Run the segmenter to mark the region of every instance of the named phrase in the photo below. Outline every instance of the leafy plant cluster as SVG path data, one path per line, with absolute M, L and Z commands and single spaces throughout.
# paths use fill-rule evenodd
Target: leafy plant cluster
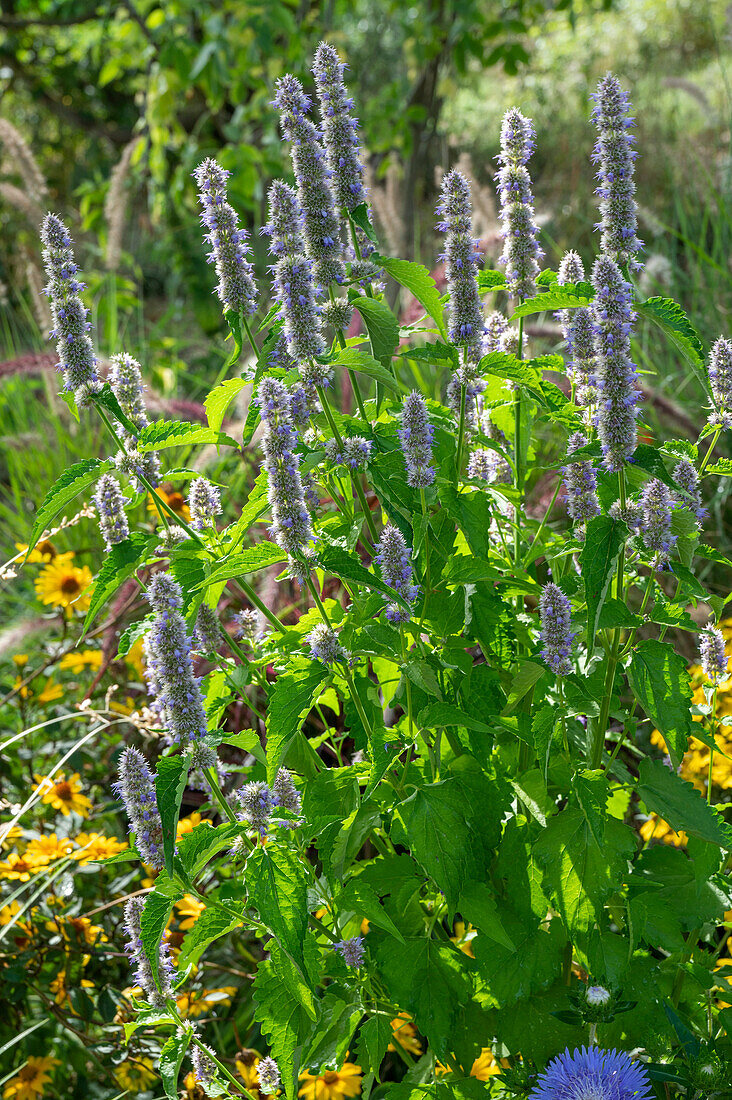
M 485 270 L 470 233 L 470 186 L 456 170 L 445 175 L 438 215 L 450 294 L 441 296 L 425 267 L 380 253 L 363 188 L 358 133 L 338 54 L 322 43 L 313 69 L 320 116 L 294 76 L 278 80 L 274 103 L 292 151 L 295 186 L 272 186 L 268 222 L 275 303 L 260 320 L 247 239 L 227 198 L 227 172 L 207 159 L 196 172 L 204 224 L 232 342 L 232 372 L 247 341 L 255 358 L 250 372 L 219 381 L 207 399 L 208 425 L 148 418 L 138 363 L 119 353 L 106 381 L 98 375 L 70 236 L 55 214 L 43 221 L 44 256 L 67 402 L 76 415 L 98 415 L 108 429 L 112 456 L 73 464 L 40 503 L 28 554 L 75 498 L 91 488 L 107 553 L 97 573 L 80 635 L 131 579 L 145 595 L 146 614 L 118 638 L 119 659 L 142 637 L 150 702 L 117 760 L 118 787 L 131 827 L 130 848 L 102 860 L 107 867 L 142 860 L 151 880 L 125 901 L 124 922 L 135 987 L 124 1028 L 128 1044 L 159 1042 L 158 1070 L 166 1096 L 177 1097 L 184 1072 L 205 1095 L 376 1096 L 470 1100 L 477 1097 L 728 1097 L 732 1055 L 727 946 L 731 913 L 725 692 L 729 691 L 723 598 L 709 595 L 694 573 L 695 560 L 732 567 L 723 553 L 701 541 L 707 485 L 731 470 L 712 455 L 730 420 L 732 345 L 721 337 L 708 354 L 682 307 L 666 298 L 641 299 L 633 282 L 639 260 L 629 103 L 614 77 L 601 81 L 595 106 L 601 235 L 590 277 L 575 252 L 556 271 L 542 269 L 528 167 L 534 143 L 532 123 L 514 109 L 504 119 L 498 180 L 504 232 L 504 270 Z M 644 428 L 630 337 L 638 313 L 680 349 L 709 394 L 709 420 L 700 439 L 652 443 Z M 254 958 L 253 1021 L 263 1053 L 255 1068 L 181 1012 L 181 997 L 225 941 Z M 167 451 L 181 447 L 262 448 L 262 469 L 233 523 L 218 525 L 227 489 L 196 476 L 185 513 L 161 491 Z M 538 440 L 549 435 L 565 445 L 554 496 L 538 517 L 526 508 L 530 488 L 545 466 Z M 525 319 L 557 311 L 567 353 L 531 354 Z M 264 598 L 256 576 L 273 566 L 300 593 L 294 622 Z M 450 379 L 443 404 L 405 387 L 406 367 L 446 369 Z M 382 292 L 388 277 L 414 296 L 424 312 L 416 323 L 401 329 Z M 185 791 L 202 791 L 212 819 L 180 829 Z M 223 429 L 228 408 L 249 383 L 253 392 L 241 437 Z M 695 685 L 673 638 L 702 635 Z M 182 902 L 200 906 L 192 925 L 171 936 L 170 919 Z M 130 521 L 151 503 L 162 523 L 155 535 Z M 244 594 L 239 613 L 224 622 L 225 591 Z M 264 516 L 271 523 L 269 539 L 247 537 Z M 553 515 L 564 486 L 571 524 Z

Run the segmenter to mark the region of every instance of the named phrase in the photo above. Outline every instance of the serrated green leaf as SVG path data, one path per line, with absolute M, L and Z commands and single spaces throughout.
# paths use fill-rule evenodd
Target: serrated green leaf
M 160 757 L 157 765 L 155 782 L 156 798 L 162 826 L 163 846 L 166 869 L 170 875 L 172 869 L 177 827 L 182 796 L 186 785 L 190 761 L 189 756 L 178 756 Z
M 122 409 L 116 396 L 109 382 L 105 382 L 100 391 L 95 394 L 92 399 L 93 403 L 100 405 L 113 415 L 131 436 L 135 437 L 139 434 L 139 429 L 127 416 Z
M 720 816 L 706 801 L 698 790 L 674 771 L 659 761 L 646 758 L 641 761 L 639 768 L 638 794 L 651 812 L 655 812 L 675 830 L 711 843 L 728 851 L 732 850 L 732 831 Z
M 299 734 L 303 723 L 320 692 L 320 688 L 328 673 L 324 666 L 316 662 L 297 658 L 286 672 L 279 675 L 270 696 L 266 722 L 267 734 L 267 780 L 272 784 L 292 743 Z
M 398 602 L 403 602 L 397 592 L 389 587 L 381 578 L 368 570 L 362 565 L 358 555 L 346 551 L 334 546 L 323 545 L 318 555 L 318 559 L 323 568 L 334 576 L 362 585 L 381 593 Z
M 640 316 L 646 317 L 661 328 L 679 349 L 690 364 L 706 392 L 709 393 L 709 382 L 705 365 L 705 353 L 701 339 L 682 308 L 674 300 L 663 297 L 652 297 L 643 302 L 637 303 L 635 308 Z
M 358 914 L 400 941 L 404 942 L 402 935 L 384 907 L 381 903 L 377 894 L 369 885 L 355 877 L 342 890 L 338 898 L 340 909 L 352 909 Z
M 242 378 L 227 379 L 212 390 L 205 399 L 205 406 L 206 414 L 209 425 L 213 431 L 218 432 L 221 428 L 225 414 L 230 404 L 248 383 Z
M 93 458 L 83 460 L 74 464 L 63 472 L 48 492 L 37 513 L 28 548 L 28 554 L 33 549 L 43 533 L 67 505 L 86 488 L 97 480 L 100 475 L 113 468 L 114 464 L 111 460 L 101 460 Z
M 465 885 L 461 894 L 457 908 L 464 920 L 476 927 L 480 932 L 510 951 L 515 951 L 515 945 L 503 926 L 499 915 L 496 901 L 492 895 L 490 887 L 485 883 L 472 882 Z
M 187 933 L 183 942 L 179 956 L 178 966 L 184 968 L 190 964 L 195 965 L 210 944 L 243 923 L 243 916 L 231 911 L 231 902 L 224 908 L 211 901 L 199 915 L 192 927 Z
M 396 317 L 385 303 L 377 299 L 360 296 L 353 303 L 361 315 L 370 338 L 374 356 L 391 375 L 391 360 L 399 341 L 399 327 Z
M 646 714 L 663 736 L 674 766 L 678 767 L 686 751 L 693 728 L 691 713 L 692 696 L 688 670 L 684 659 L 676 653 L 671 645 L 655 639 L 649 639 L 640 643 L 634 651 L 628 670 L 628 677 L 631 688 L 638 702 Z
M 357 205 L 349 214 L 350 219 L 358 226 L 372 243 L 378 244 L 378 239 L 375 232 L 374 227 L 370 219 L 370 212 L 367 203 L 364 202 Z M 381 262 L 381 257 L 378 261 Z
M 287 1100 L 295 1100 L 303 1048 L 313 1031 L 313 1021 L 317 1019 L 318 1005 L 309 986 L 317 969 L 317 944 L 310 938 L 307 943 L 308 982 L 275 941 L 268 944 L 269 958 L 258 964 L 254 984 L 255 1017 L 268 1041 L 273 1056 L 277 1062 Z
M 460 708 L 446 703 L 435 703 L 429 705 L 419 712 L 417 721 L 420 727 L 430 729 L 441 727 L 461 727 L 481 733 L 493 733 L 492 728 L 486 724 Z
M 175 899 L 162 892 L 156 887 L 146 897 L 140 921 L 141 937 L 143 950 L 150 965 L 154 979 L 158 983 L 159 979 L 160 945 L 164 931 L 173 908 Z
M 535 297 L 524 301 L 515 309 L 510 319 L 511 321 L 536 314 L 541 312 L 575 308 L 590 305 L 594 299 L 594 293 L 591 284 L 579 284 L 578 288 L 568 284 L 554 287 L 546 292 Z
M 167 1039 L 161 1050 L 158 1066 L 166 1096 L 171 1100 L 178 1100 L 178 1080 L 182 1063 L 189 1046 L 191 1038 L 191 1032 L 179 1028 L 175 1033 Z
M 440 294 L 434 281 L 427 268 L 420 264 L 406 260 L 381 257 L 379 261 L 384 270 L 403 286 L 408 289 L 423 307 L 428 315 L 434 320 L 443 339 L 447 341 L 447 333 L 444 320 L 444 309 Z
M 95 617 L 112 596 L 140 565 L 144 563 L 158 541 L 157 537 L 152 538 L 140 532 L 133 532 L 127 539 L 112 546 L 108 552 L 95 581 L 80 640 L 84 637 Z
M 181 865 L 191 879 L 195 879 L 211 858 L 221 850 L 232 845 L 233 841 L 243 832 L 243 826 L 229 822 L 213 827 L 202 823 L 180 837 L 177 847 L 177 855 Z
M 494 269 L 484 269 L 478 272 L 478 285 L 481 292 L 500 289 L 504 288 L 506 279 L 505 273 Z
M 598 846 L 602 847 L 604 839 L 605 822 L 607 814 L 606 806 L 608 794 L 608 786 L 606 773 L 599 769 L 593 770 L 586 769 L 576 772 L 572 778 L 572 786 L 580 808 L 589 828 L 593 838 Z
M 612 580 L 615 575 L 620 551 L 628 537 L 629 533 L 626 525 L 607 516 L 596 516 L 586 526 L 585 540 L 580 557 L 581 570 L 585 588 L 585 598 L 587 606 L 587 629 L 588 647 L 591 652 L 594 647 L 594 641 L 598 618 L 606 598 Z
M 138 450 L 143 453 L 179 446 L 190 446 L 196 444 L 207 444 L 226 445 L 238 448 L 239 444 L 229 436 L 204 425 L 189 422 L 161 420 L 146 426 L 140 434 L 138 441 Z
M 357 1062 L 365 1073 L 372 1072 L 378 1081 L 381 1063 L 386 1054 L 387 1048 L 393 1037 L 392 1029 L 388 1018 L 381 1015 L 368 1019 L 360 1028 L 356 1049 Z
M 398 394 L 400 388 L 393 375 L 382 363 L 366 352 L 353 348 L 347 348 L 339 352 L 338 357 L 331 365 L 335 368 L 349 369 L 366 374 Z
M 248 855 L 245 873 L 250 904 L 256 908 L 261 920 L 272 933 L 278 943 L 299 969 L 303 978 L 308 980 L 303 949 L 308 920 L 307 889 L 308 881 L 304 863 L 294 851 L 275 841 L 271 841 L 265 846 L 256 848 Z
M 508 352 L 491 352 L 481 358 L 476 371 L 478 375 L 489 374 L 530 388 L 539 389 L 540 376 L 537 370 L 525 361 Z
M 206 589 L 213 584 L 249 574 L 258 570 L 287 560 L 287 554 L 276 544 L 265 541 L 257 543 L 215 567 L 207 577 L 193 588 L 194 592 Z

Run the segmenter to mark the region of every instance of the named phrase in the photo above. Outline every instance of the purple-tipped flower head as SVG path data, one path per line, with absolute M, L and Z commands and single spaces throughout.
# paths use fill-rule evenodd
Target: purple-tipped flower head
M 674 500 L 670 491 L 665 484 L 658 479 L 652 478 L 646 482 L 641 497 L 642 518 L 640 525 L 640 531 L 645 547 L 654 553 L 653 567 L 660 570 L 667 568 L 669 559 L 676 545 L 677 537 L 671 534 L 672 515 Z
M 124 803 L 131 830 L 135 835 L 137 848 L 144 862 L 159 870 L 164 866 L 162 825 L 157 803 L 153 775 L 144 757 L 137 749 L 131 747 L 124 750 L 119 760 L 119 780 L 114 789 Z
M 268 1056 L 259 1061 L 257 1068 L 257 1073 L 259 1080 L 259 1091 L 266 1095 L 270 1095 L 278 1091 L 281 1087 L 281 1078 L 279 1068 L 275 1060 Z
M 492 449 L 480 449 L 470 453 L 467 471 L 469 478 L 481 480 L 488 484 L 499 483 L 507 484 L 512 480 L 510 466 L 500 453 Z
M 702 669 L 707 678 L 716 683 L 727 675 L 728 667 L 728 660 L 725 650 L 725 643 L 724 638 L 720 630 L 715 628 L 708 628 L 700 637 L 700 657 Z
M 107 551 L 113 546 L 129 538 L 129 528 L 124 506 L 124 499 L 118 482 L 112 475 L 106 474 L 99 479 L 94 497 L 94 502 L 98 513 L 100 528 Z
M 568 250 L 564 255 L 560 263 L 558 270 L 558 283 L 562 284 L 582 282 L 585 276 L 583 261 L 577 252 L 573 250 Z
M 257 398 L 265 428 L 263 442 L 264 462 L 268 475 L 268 492 L 272 518 L 272 536 L 279 546 L 287 552 L 294 575 L 304 579 L 305 572 L 297 559 L 305 555 L 313 534 L 299 470 L 299 459 L 294 450 L 297 442 L 297 434 L 293 425 L 289 392 L 280 380 L 265 377 L 260 385 Z
M 598 256 L 593 268 L 592 280 L 596 293 L 594 309 L 595 325 L 595 350 L 597 358 L 598 404 L 597 424 L 606 468 L 611 471 L 622 470 L 635 449 L 637 441 L 637 406 L 639 398 L 636 367 L 631 358 L 630 347 L 630 333 L 635 314 L 632 308 L 631 289 L 615 261 L 606 256 Z
M 574 523 L 579 525 L 577 533 L 580 539 L 584 539 L 584 525 L 592 518 L 600 514 L 601 509 L 597 494 L 597 478 L 591 462 L 586 460 L 570 462 L 562 469 L 567 497 L 567 510 Z M 573 452 L 587 445 L 587 439 L 581 432 L 574 433 L 568 443 L 568 458 Z
M 278 258 L 287 255 L 301 254 L 305 252 L 305 242 L 303 234 L 303 217 L 296 192 L 292 187 L 280 180 L 275 180 L 271 185 L 268 192 L 268 221 L 261 231 L 270 238 L 269 249 L 272 255 Z
M 317 304 L 312 262 L 303 253 L 292 256 L 284 256 L 276 263 L 274 271 L 274 293 L 280 304 L 284 325 L 283 329 L 289 354 L 299 364 L 304 364 L 325 351 L 325 342 L 322 331 L 321 307 Z M 321 368 L 324 376 L 328 374 L 327 368 Z
M 281 126 L 284 135 L 291 144 L 291 153 L 299 200 L 304 216 L 303 224 L 307 255 L 313 261 L 316 280 L 326 288 L 330 282 L 342 282 L 344 277 L 339 219 L 336 211 L 330 173 L 317 128 L 307 114 L 312 104 L 298 79 L 289 74 L 277 80 L 274 105 L 281 112 Z
M 515 107 L 505 114 L 501 132 L 501 151 L 498 157 L 500 168 L 498 175 L 498 187 L 501 206 L 501 230 L 504 242 L 501 263 L 505 266 L 506 282 L 512 295 L 521 299 L 533 297 L 536 292 L 536 281 L 539 271 L 539 261 L 543 254 L 538 242 L 538 229 L 535 223 L 531 177 L 526 167 L 535 145 L 534 125 Z
M 198 743 L 208 730 L 199 679 L 194 676 L 191 652 L 191 642 L 182 613 L 183 600 L 181 586 L 165 572 L 154 574 L 148 586 L 147 595 L 154 614 L 146 642 L 148 686 L 156 697 L 156 703 L 172 739 L 183 747 L 193 744 L 196 748 L 195 763 L 204 767 L 211 766 L 215 761 L 215 752 Z
M 340 59 L 336 50 L 326 42 L 321 42 L 316 51 L 313 68 L 322 120 L 322 135 L 335 198 L 341 210 L 347 214 L 367 200 L 363 169 L 360 159 L 358 123 L 353 113 L 354 103 L 343 82 L 343 76 L 346 66 Z
M 310 648 L 310 655 L 312 659 L 318 661 L 327 666 L 348 661 L 349 655 L 339 641 L 336 633 L 324 623 L 320 623 L 307 635 L 306 640 Z
M 363 964 L 365 952 L 363 945 L 363 937 L 353 937 L 353 938 L 342 940 L 333 945 L 333 950 L 337 953 L 341 955 L 346 965 L 355 969 L 360 968 Z
M 214 517 L 221 513 L 221 491 L 204 477 L 193 479 L 191 485 L 189 499 L 189 504 L 191 519 L 191 526 L 198 531 L 202 531 L 213 524 Z
M 554 673 L 560 676 L 570 674 L 572 667 L 571 659 L 572 643 L 576 633 L 571 631 L 571 607 L 569 599 L 555 583 L 551 582 L 543 587 L 540 599 L 541 640 L 543 644 L 541 655 Z
M 392 524 L 388 524 L 382 532 L 377 548 L 376 560 L 380 566 L 384 581 L 402 595 L 409 605 L 415 602 L 420 589 L 414 584 L 410 550 L 400 530 Z M 407 621 L 410 617 L 406 609 L 395 602 L 387 606 L 386 615 L 389 620 L 395 623 Z
M 501 340 L 509 327 L 509 323 L 506 317 L 500 311 L 493 311 L 486 320 L 482 337 L 481 346 L 481 352 L 483 356 L 501 350 Z
M 247 784 L 236 793 L 240 806 L 239 817 L 261 836 L 266 836 L 273 809 L 276 803 L 272 792 L 265 782 L 255 781 Z
M 709 423 L 726 429 L 732 427 L 732 341 L 720 336 L 712 347 L 709 358 L 708 370 L 710 385 L 715 402 L 718 408 L 709 417 Z
M 432 442 L 434 432 L 429 420 L 429 416 L 425 400 L 416 390 L 406 396 L 403 403 L 399 435 L 407 473 L 407 482 L 410 487 L 423 488 L 431 485 L 435 478 L 435 470 L 432 464 Z
M 55 214 L 49 213 L 44 218 L 41 230 L 41 239 L 44 246 L 42 255 L 48 282 L 43 291 L 49 298 L 54 327 L 50 335 L 56 338 L 59 361 L 56 367 L 63 373 L 65 390 L 74 393 L 78 403 L 82 403 L 100 389 L 93 346 L 88 334 L 91 328 L 86 307 L 82 303 L 80 293 L 86 285 L 77 278 L 78 267 L 75 262 L 71 238 L 65 225 Z
M 694 515 L 700 527 L 709 512 L 702 503 L 698 472 L 689 458 L 682 457 L 674 469 L 673 474 L 674 481 L 679 485 L 681 491 L 676 493 L 676 498 L 681 505 L 688 508 Z
M 215 611 L 205 603 L 200 606 L 197 614 L 195 632 L 194 636 L 196 648 L 205 653 L 216 653 L 223 640 L 222 631 Z
M 234 615 L 232 621 L 234 625 L 234 637 L 238 640 L 243 640 L 249 642 L 253 645 L 258 644 L 264 636 L 265 631 L 262 617 L 260 613 L 253 609 L 247 609 Z
M 477 264 L 479 257 L 475 240 L 471 232 L 471 201 L 470 184 L 463 174 L 453 169 L 443 177 L 440 202 L 435 210 L 440 219 L 437 229 L 445 234 L 445 248 L 443 256 L 446 267 L 446 276 L 450 298 L 450 339 L 455 344 L 474 346 L 479 344 L 483 328 L 482 308 L 477 281 Z
M 597 173 L 601 220 L 596 227 L 601 230 L 601 251 L 621 265 L 628 265 L 636 271 L 642 266 L 636 258 L 643 245 L 637 236 L 637 206 L 635 198 L 634 164 L 637 154 L 633 148 L 634 136 L 630 131 L 635 122 L 630 113 L 629 98 L 614 75 L 609 72 L 599 83 L 593 98 L 595 105 L 592 115 L 598 131 L 598 138 L 592 158 L 598 169 Z
M 364 466 L 370 457 L 373 446 L 372 442 L 360 436 L 344 437 L 342 449 L 336 440 L 330 440 L 326 442 L 325 450 L 328 461 L 338 464 L 343 464 L 354 470 Z
M 209 1086 L 213 1083 L 216 1076 L 217 1068 L 213 1060 L 214 1054 L 213 1050 L 205 1044 L 202 1047 L 194 1046 L 191 1052 L 191 1061 L 197 1083 L 203 1086 Z
M 637 1063 L 633 1063 L 626 1052 L 614 1050 L 606 1051 L 594 1046 L 569 1053 L 569 1048 L 550 1062 L 547 1068 L 539 1077 L 537 1084 L 529 1096 L 529 1100 L 651 1100 L 654 1094 L 645 1068 Z
M 208 231 L 204 238 L 212 248 L 207 258 L 210 263 L 214 263 L 219 280 L 216 292 L 225 308 L 247 316 L 257 312 L 257 295 L 252 265 L 248 259 L 248 239 L 246 231 L 239 227 L 237 214 L 227 200 L 227 181 L 231 173 L 224 169 L 211 157 L 200 164 L 193 174 L 199 190 L 199 201 L 202 208 L 201 223 Z
M 145 491 L 146 487 L 139 479 L 142 475 L 155 489 L 160 483 L 160 456 L 154 452 L 141 454 L 136 450 L 138 435 L 149 423 L 144 397 L 144 386 L 139 362 L 125 352 L 112 357 L 108 380 L 123 412 L 138 431 L 134 435 L 126 432 L 122 435 L 126 450 L 117 455 L 116 461 L 118 468 L 131 476 L 136 477 L 139 491 Z
M 165 1005 L 166 999 L 172 996 L 171 982 L 173 969 L 169 946 L 165 940 L 160 943 L 158 978 L 156 982 L 150 963 L 143 948 L 141 932 L 141 919 L 146 900 L 141 897 L 132 897 L 125 903 L 124 922 L 127 938 L 125 948 L 130 964 L 134 969 L 135 982 L 142 990 L 148 1002 L 155 1008 L 162 1009 Z
M 301 796 L 294 783 L 290 772 L 284 768 L 279 768 L 273 786 L 273 792 L 277 805 L 295 815 L 299 815 L 301 808 Z

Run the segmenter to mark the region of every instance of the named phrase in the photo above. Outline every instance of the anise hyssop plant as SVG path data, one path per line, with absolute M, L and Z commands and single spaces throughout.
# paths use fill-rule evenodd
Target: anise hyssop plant
M 497 181 L 503 239 L 501 270 L 487 270 L 471 229 L 471 184 L 455 169 L 444 174 L 438 209 L 447 294 L 421 265 L 381 254 L 368 205 L 354 108 L 337 51 L 323 42 L 314 57 L 312 97 L 293 75 L 278 80 L 272 103 L 292 155 L 293 182 L 273 182 L 266 225 L 273 305 L 257 282 L 247 234 L 227 196 L 228 171 L 209 158 L 194 173 L 209 256 L 234 349 L 230 371 L 249 344 L 252 368 L 216 384 L 207 398 L 208 425 L 147 418 L 140 365 L 118 348 L 106 380 L 96 361 L 72 239 L 59 216 L 47 214 L 42 231 L 55 338 L 68 402 L 101 417 L 109 432 L 110 458 L 82 461 L 64 474 L 40 507 L 31 547 L 75 494 L 91 490 L 107 552 L 90 602 L 89 622 L 129 577 L 136 576 L 148 602 L 144 623 L 122 637 L 121 653 L 142 633 L 150 701 L 144 721 L 158 736 L 158 760 L 120 744 L 117 791 L 128 816 L 132 848 L 113 859 L 144 861 L 153 884 L 126 902 L 124 924 L 138 1000 L 125 1035 L 160 1033 L 159 1073 L 169 1098 L 191 1068 L 204 1095 L 364 1096 L 568 1100 L 732 1096 L 732 990 L 719 965 L 732 919 L 728 870 L 732 838 L 713 770 L 725 747 L 716 694 L 729 690 L 721 598 L 708 595 L 693 571 L 695 560 L 731 568 L 723 554 L 701 541 L 710 481 L 732 470 L 713 450 L 732 423 L 732 343 L 722 336 L 707 354 L 682 308 L 666 298 L 641 299 L 633 279 L 642 265 L 635 196 L 633 119 L 627 94 L 609 73 L 594 96 L 599 215 L 596 257 L 567 252 L 556 272 L 542 266 L 530 166 L 536 138 L 532 121 L 514 108 L 503 119 Z M 234 1071 L 237 1051 L 218 1049 L 209 1031 L 179 1014 L 176 999 L 211 944 L 244 931 L 262 945 L 253 985 L 254 1015 L 264 1049 L 255 1084 Z M 649 442 L 633 350 L 634 329 L 641 318 L 658 326 L 658 369 L 671 337 L 708 393 L 709 415 L 699 441 Z M 190 488 L 190 521 L 160 493 L 168 448 L 258 448 L 262 466 L 248 500 L 227 501 L 227 489 L 198 476 Z M 548 439 L 561 458 L 551 466 L 557 490 L 542 518 L 526 509 Z M 563 336 L 559 352 L 531 354 L 524 327 L 527 317 L 556 314 Z M 185 787 L 202 790 L 218 823 L 175 835 Z M 695 704 L 685 661 L 673 644 L 680 630 L 697 634 L 706 686 Z M 403 286 L 424 308 L 420 322 L 401 328 L 383 293 L 389 279 Z M 275 565 L 301 611 L 278 616 L 256 576 Z M 174 950 L 165 931 L 173 908 L 185 895 L 206 905 Z M 252 703 L 266 721 L 266 736 L 230 727 L 227 706 L 236 697 Z M 690 783 L 679 771 L 692 735 L 709 750 L 709 778 Z M 253 388 L 242 439 L 222 431 L 227 408 L 248 383 Z M 164 524 L 156 537 L 134 528 L 140 501 L 156 507 Z M 234 621 L 221 622 L 222 592 L 246 596 Z M 443 403 L 405 380 L 444 377 Z M 228 768 L 218 746 L 246 747 L 244 767 Z M 262 516 L 270 523 L 268 542 L 246 537 Z M 219 516 L 234 504 L 240 517 L 222 529 Z M 652 843 L 656 823 L 671 843 Z M 553 508 L 562 492 L 569 521 Z

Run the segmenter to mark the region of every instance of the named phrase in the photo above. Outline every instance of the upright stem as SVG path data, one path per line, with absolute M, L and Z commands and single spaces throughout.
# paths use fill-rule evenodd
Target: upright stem
M 515 484 L 518 497 L 514 535 L 514 555 L 516 566 L 520 560 L 520 551 L 521 537 L 520 533 L 523 489 L 524 489 L 524 472 L 523 467 L 524 457 L 522 451 L 522 423 L 523 417 L 522 394 L 521 386 L 517 384 L 514 396 L 514 450 Z M 523 353 L 523 318 L 519 319 L 519 332 L 517 357 L 521 360 Z
M 356 491 L 369 531 L 374 542 L 378 541 L 378 534 L 362 487 L 355 473 L 351 472 L 352 484 Z M 334 419 L 326 393 L 322 387 L 316 387 L 316 390 L 333 435 L 341 451 L 344 449 L 343 439 Z
M 621 628 L 615 628 L 612 633 L 612 647 L 607 659 L 608 661 L 600 714 L 597 721 L 592 749 L 590 766 L 594 769 L 600 768 L 609 717 L 615 675 L 619 659 L 622 634 Z M 623 545 L 619 551 L 616 578 L 616 597 L 621 603 L 624 599 L 624 573 L 625 553 Z M 619 493 L 621 510 L 624 512 L 626 505 L 626 493 L 625 472 L 621 469 L 619 473 Z
M 715 447 L 721 431 L 721 427 L 718 427 L 715 432 L 707 452 L 702 462 L 699 472 L 699 478 L 701 479 Z
M 210 787 L 213 795 L 224 815 L 230 822 L 234 823 L 238 822 L 236 816 L 226 800 L 218 781 L 214 768 L 213 766 L 203 770 Z
M 713 764 L 715 752 L 716 736 L 717 720 L 716 722 L 717 706 L 717 696 L 718 686 L 715 681 L 713 694 L 710 721 L 710 729 L 712 744 L 710 747 L 710 755 L 708 777 L 707 802 L 711 806 L 713 776 Z
M 361 417 L 365 425 L 370 428 L 370 422 L 367 417 L 359 384 L 355 372 L 352 368 L 347 368 L 348 374 Z M 346 350 L 346 342 L 343 331 L 336 328 L 336 336 L 339 346 L 342 350 Z M 328 288 L 331 301 L 335 301 L 335 297 L 332 286 Z
M 464 443 L 465 429 L 466 395 L 466 383 L 463 381 L 460 388 L 460 404 L 459 427 L 457 444 L 456 463 L 454 482 L 456 488 L 459 482 L 462 470 L 462 459 Z

